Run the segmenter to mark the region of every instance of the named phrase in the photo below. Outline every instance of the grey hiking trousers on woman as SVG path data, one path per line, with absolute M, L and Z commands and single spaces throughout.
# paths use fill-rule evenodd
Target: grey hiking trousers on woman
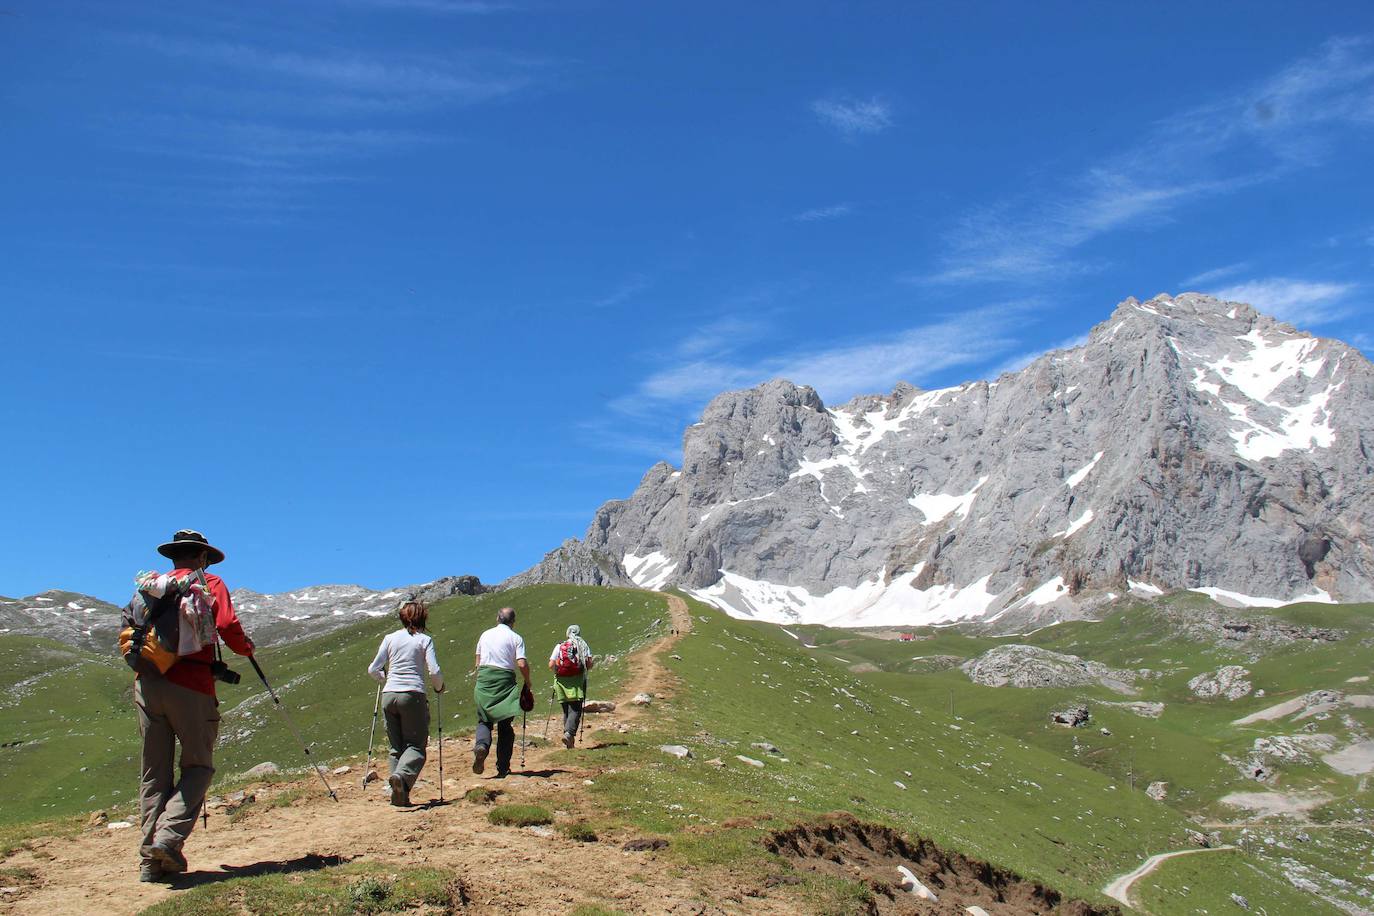
M 412 788 L 426 760 L 429 723 L 429 708 L 426 694 L 413 692 L 385 692 L 381 697 L 390 747 L 389 762 L 391 775 L 399 774 L 403 778 L 407 792 Z

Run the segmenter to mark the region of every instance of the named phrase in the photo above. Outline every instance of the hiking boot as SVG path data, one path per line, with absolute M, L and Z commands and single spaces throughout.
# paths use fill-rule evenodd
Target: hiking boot
M 139 881 L 143 883 L 164 883 L 170 881 L 171 877 L 157 862 L 149 860 L 142 863 L 139 873 Z
M 390 804 L 394 806 L 410 806 L 407 787 L 406 789 L 404 778 L 399 774 L 394 774 L 389 777 L 388 783 L 390 787 Z
M 164 874 L 169 875 L 184 873 L 188 867 L 187 858 L 177 849 L 160 845 L 154 845 L 150 851 L 150 859 Z
M 478 746 L 474 748 L 474 757 L 472 767 L 472 772 L 476 774 L 484 773 L 485 761 L 489 751 L 488 747 Z
M 566 732 L 563 737 L 563 743 L 566 749 L 573 749 L 575 742 L 575 735 Z

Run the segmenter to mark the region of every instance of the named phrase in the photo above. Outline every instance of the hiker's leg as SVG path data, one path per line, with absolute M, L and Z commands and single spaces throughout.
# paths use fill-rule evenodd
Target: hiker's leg
M 427 696 L 422 693 L 405 693 L 400 704 L 402 733 L 404 749 L 398 760 L 395 772 L 403 778 L 407 791 L 412 788 L 426 760 L 429 719 Z
M 566 705 L 564 730 L 567 735 L 574 736 L 577 734 L 582 714 L 583 700 L 571 700 Z
M 492 743 L 492 723 L 480 721 L 477 723 L 474 741 L 475 747 L 485 750 L 489 749 Z
M 154 845 L 180 850 L 199 816 L 214 774 L 213 751 L 219 728 L 219 716 L 216 698 L 169 682 L 167 686 L 167 716 L 181 746 L 179 765 L 180 777 L 158 822 Z
M 397 772 L 399 762 L 405 750 L 405 732 L 401 705 L 406 694 L 395 692 L 385 692 L 383 696 L 383 709 L 389 745 L 389 777 Z
M 141 855 L 145 863 L 151 862 L 150 851 L 157 828 L 157 823 L 172 791 L 175 748 L 175 736 L 167 719 L 160 711 L 160 692 L 156 686 L 145 690 L 144 677 L 135 680 L 134 697 L 142 740 L 141 777 L 139 791 L 141 836 Z
M 513 718 L 508 718 L 498 722 L 497 735 L 497 771 L 503 773 L 509 771 L 515 743 L 515 734 L 513 726 Z

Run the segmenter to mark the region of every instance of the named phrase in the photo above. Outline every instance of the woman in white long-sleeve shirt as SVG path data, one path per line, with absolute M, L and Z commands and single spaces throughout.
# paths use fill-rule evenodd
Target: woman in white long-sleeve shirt
M 390 773 L 391 805 L 410 805 L 409 794 L 425 762 L 429 725 L 429 713 L 425 682 L 427 674 L 437 693 L 444 692 L 444 682 L 431 637 L 426 633 L 427 607 L 420 601 L 408 601 L 397 612 L 403 628 L 386 635 L 367 673 L 383 684 L 382 703 L 390 746 Z

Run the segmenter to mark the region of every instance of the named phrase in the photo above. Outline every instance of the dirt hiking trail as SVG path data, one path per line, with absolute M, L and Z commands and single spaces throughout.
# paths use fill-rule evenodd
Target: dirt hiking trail
M 1152 873 L 1164 862 L 1170 859 L 1187 855 L 1234 850 L 1236 846 L 1224 845 L 1215 847 L 1195 848 L 1158 854 L 1150 857 L 1136 869 L 1129 873 L 1115 879 L 1102 890 L 1104 894 L 1128 907 L 1135 907 L 1131 900 L 1131 890 L 1138 881 Z
M 546 828 L 495 827 L 487 821 L 490 806 L 463 800 L 465 791 L 478 785 L 501 792 L 497 801 L 542 804 L 564 820 L 592 811 L 583 780 L 596 779 L 601 769 L 557 745 L 527 748 L 525 767 L 502 780 L 471 773 L 471 737 L 445 737 L 445 804 L 438 805 L 437 747 L 431 739 L 429 760 L 412 795 L 416 808 L 391 808 L 383 780 L 362 787 L 362 767 L 331 779 L 340 798 L 337 804 L 325 796 L 313 772 L 295 782 L 256 787 L 256 800 L 231 818 L 212 811 L 209 829 L 196 829 L 186 847 L 192 871 L 174 886 L 137 882 L 137 829 L 86 831 L 74 837 L 36 839 L 0 864 L 37 874 L 35 885 L 0 900 L 0 912 L 32 914 L 132 914 L 192 887 L 239 876 L 306 871 L 352 861 L 441 868 L 452 871 L 457 885 L 455 912 L 482 914 L 515 911 L 532 914 L 566 914 L 581 903 L 593 903 L 631 912 L 712 914 L 728 912 L 789 913 L 798 911 L 784 899 L 770 900 L 755 889 L 733 885 L 728 874 L 699 872 L 661 859 L 653 852 L 622 852 L 621 845 L 637 835 L 603 837 L 601 842 L 578 843 Z M 655 702 L 674 688 L 660 659 L 692 626 L 684 600 L 667 594 L 673 632 L 629 658 L 630 671 L 614 713 L 593 716 L 597 730 L 630 730 L 654 709 L 627 703 L 638 692 L 654 693 Z M 290 800 L 281 807 L 272 807 L 273 799 Z

